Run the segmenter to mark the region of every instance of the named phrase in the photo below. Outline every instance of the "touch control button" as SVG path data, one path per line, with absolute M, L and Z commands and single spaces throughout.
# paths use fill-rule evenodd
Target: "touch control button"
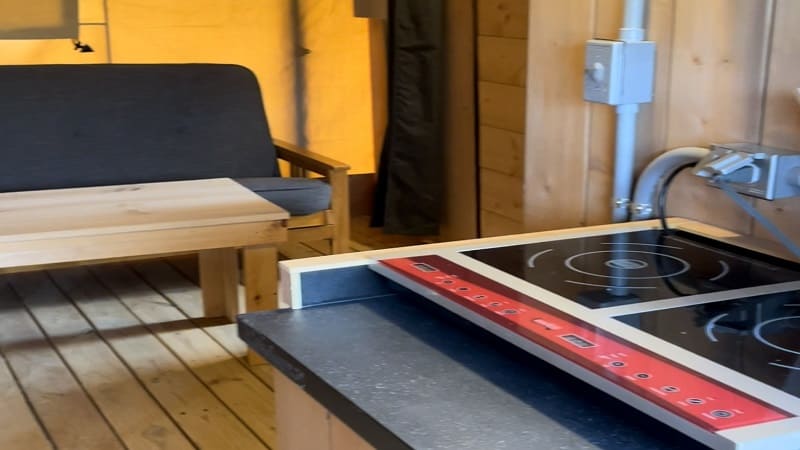
M 613 361 L 609 363 L 610 366 L 615 367 L 622 367 L 626 366 L 626 363 L 621 361 Z
M 469 287 L 465 287 L 464 286 L 456 288 L 456 290 L 461 291 L 466 291 L 470 290 Z
M 498 302 L 492 302 L 488 304 L 490 305 L 488 306 L 497 307 L 502 305 L 502 303 Z
M 636 373 L 634 376 L 639 379 L 647 379 L 651 378 L 651 375 L 647 373 L 643 373 L 639 372 L 641 373 Z
M 663 386 L 659 389 L 664 392 L 669 393 L 679 392 L 680 389 L 674 386 Z
M 698 405 L 706 403 L 705 402 L 705 400 L 698 398 L 688 398 L 687 400 L 686 398 L 686 403 L 694 405 Z
M 725 410 L 715 410 L 710 413 L 713 417 L 720 418 L 729 418 L 733 417 L 733 413 L 729 411 Z
M 502 311 L 503 314 L 512 315 L 517 313 L 518 311 L 514 309 L 506 309 Z
M 482 295 L 476 295 L 472 297 L 477 300 L 481 300 L 486 298 L 486 295 Z

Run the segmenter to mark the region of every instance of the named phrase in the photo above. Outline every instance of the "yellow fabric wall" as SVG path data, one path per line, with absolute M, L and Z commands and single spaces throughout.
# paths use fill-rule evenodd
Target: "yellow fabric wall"
M 375 172 L 373 125 L 369 59 L 369 32 L 367 20 L 353 17 L 352 3 L 339 0 L 300 0 L 296 2 L 281 0 L 79 0 L 80 40 L 94 48 L 94 53 L 77 53 L 69 40 L 0 41 L 0 64 L 209 62 L 239 64 L 254 70 L 260 82 L 273 136 L 304 145 L 315 151 L 350 164 L 355 174 Z M 297 58 L 296 35 L 302 39 L 302 45 L 312 51 L 306 56 Z M 301 80 L 302 86 L 296 86 L 295 80 Z M 304 71 L 298 76 L 298 68 Z

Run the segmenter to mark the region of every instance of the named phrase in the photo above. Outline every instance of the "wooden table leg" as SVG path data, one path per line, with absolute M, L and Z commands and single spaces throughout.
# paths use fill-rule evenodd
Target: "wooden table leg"
M 277 268 L 277 249 L 273 246 L 263 246 L 261 247 L 248 247 L 243 250 L 244 281 L 246 296 L 246 312 L 278 309 L 277 294 L 278 275 Z
M 199 253 L 199 271 L 205 317 L 211 317 L 226 316 L 233 321 L 239 311 L 237 290 L 239 278 L 237 252 L 235 248 L 204 250 Z
M 277 261 L 278 262 L 277 248 L 273 246 L 264 246 L 262 247 L 248 247 L 243 250 L 244 279 L 246 302 L 246 312 L 278 309 L 277 295 L 278 275 Z M 266 363 L 259 355 L 248 348 L 248 362 L 253 365 Z

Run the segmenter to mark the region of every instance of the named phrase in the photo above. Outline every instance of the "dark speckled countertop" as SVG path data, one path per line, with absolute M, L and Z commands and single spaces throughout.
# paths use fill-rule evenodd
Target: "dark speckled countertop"
M 406 448 L 423 449 L 649 449 L 700 449 L 705 447 L 581 381 L 515 348 L 482 330 L 410 294 L 395 294 L 357 301 L 324 305 L 306 309 L 247 314 L 239 318 L 239 334 L 250 346 L 378 449 Z

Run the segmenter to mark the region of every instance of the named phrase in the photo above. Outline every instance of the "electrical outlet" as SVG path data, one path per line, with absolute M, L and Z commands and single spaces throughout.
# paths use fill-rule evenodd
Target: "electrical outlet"
M 793 151 L 745 143 L 713 144 L 708 155 L 696 165 L 693 171 L 698 176 L 710 178 L 709 185 L 719 187 L 714 177 L 721 177 L 736 191 L 741 194 L 768 200 L 800 196 L 800 180 L 798 174 L 800 170 L 800 153 Z

